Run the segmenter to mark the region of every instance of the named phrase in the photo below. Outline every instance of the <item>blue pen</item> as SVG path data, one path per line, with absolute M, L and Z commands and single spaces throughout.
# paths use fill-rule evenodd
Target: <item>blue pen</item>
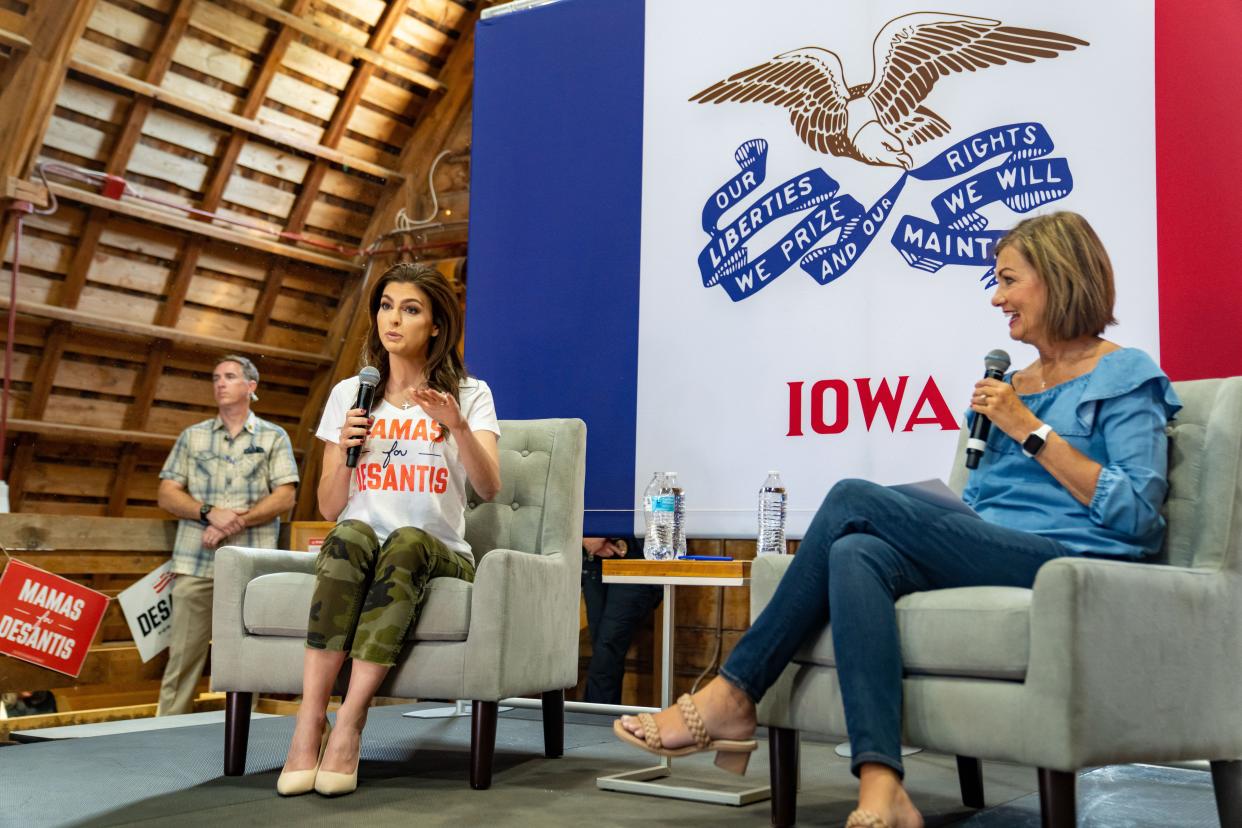
M 734 559 L 730 556 L 718 556 L 696 555 L 686 555 L 684 556 L 678 556 L 677 560 L 700 561 L 731 561 Z

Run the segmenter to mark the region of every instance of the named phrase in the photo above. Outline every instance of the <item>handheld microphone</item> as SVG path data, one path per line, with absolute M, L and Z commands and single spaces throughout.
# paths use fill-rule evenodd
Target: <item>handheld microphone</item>
M 380 372 L 375 367 L 367 366 L 362 369 L 358 375 L 359 385 L 356 401 L 352 407 L 354 409 L 363 409 L 369 416 L 374 400 L 375 392 L 381 378 Z M 346 466 L 354 469 L 358 463 L 362 448 L 362 444 L 347 447 Z
M 965 465 L 969 469 L 977 468 L 984 452 L 991 425 L 990 418 L 976 412 L 967 443 Z M 994 349 L 985 356 L 985 378 L 1001 380 L 1010 365 L 1010 357 L 1004 350 Z

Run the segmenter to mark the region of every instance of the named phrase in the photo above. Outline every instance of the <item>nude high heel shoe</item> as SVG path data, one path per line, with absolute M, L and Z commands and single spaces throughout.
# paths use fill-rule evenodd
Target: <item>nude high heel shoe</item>
M 332 725 L 326 720 L 315 767 L 310 769 L 295 771 L 282 771 L 277 782 L 277 793 L 283 796 L 291 796 L 304 794 L 314 790 L 319 767 L 325 751 Z
M 359 756 L 351 773 L 344 773 L 322 770 L 318 770 L 314 781 L 314 790 L 320 794 L 328 797 L 349 794 L 356 790 L 357 786 L 358 769 L 360 762 L 361 745 L 359 745 Z

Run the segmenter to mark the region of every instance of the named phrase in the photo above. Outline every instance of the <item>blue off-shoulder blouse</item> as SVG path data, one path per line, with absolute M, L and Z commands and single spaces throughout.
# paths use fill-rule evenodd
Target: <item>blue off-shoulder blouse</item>
M 1166 525 L 1159 511 L 1167 493 L 1167 423 L 1182 406 L 1165 373 L 1141 350 L 1126 347 L 1103 356 L 1091 372 L 1042 392 L 1018 395 L 1024 404 L 1068 443 L 1103 466 L 1090 504 L 1082 505 L 1035 460 L 1024 455 L 1019 444 L 998 428 L 991 429 L 982 463 L 971 474 L 962 497 L 985 521 L 1054 539 L 1075 553 L 1136 559 L 1159 550 Z

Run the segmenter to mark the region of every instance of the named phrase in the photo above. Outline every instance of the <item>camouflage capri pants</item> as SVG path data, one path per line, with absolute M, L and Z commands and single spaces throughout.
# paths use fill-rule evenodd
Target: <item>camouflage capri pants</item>
M 475 574 L 473 564 L 421 529 L 406 526 L 392 532 L 381 546 L 372 527 L 355 519 L 338 523 L 326 537 L 316 559 L 316 585 L 309 615 L 307 647 L 347 652 L 357 660 L 392 666 L 425 601 L 428 582 L 435 577 L 453 577 L 472 582 Z

